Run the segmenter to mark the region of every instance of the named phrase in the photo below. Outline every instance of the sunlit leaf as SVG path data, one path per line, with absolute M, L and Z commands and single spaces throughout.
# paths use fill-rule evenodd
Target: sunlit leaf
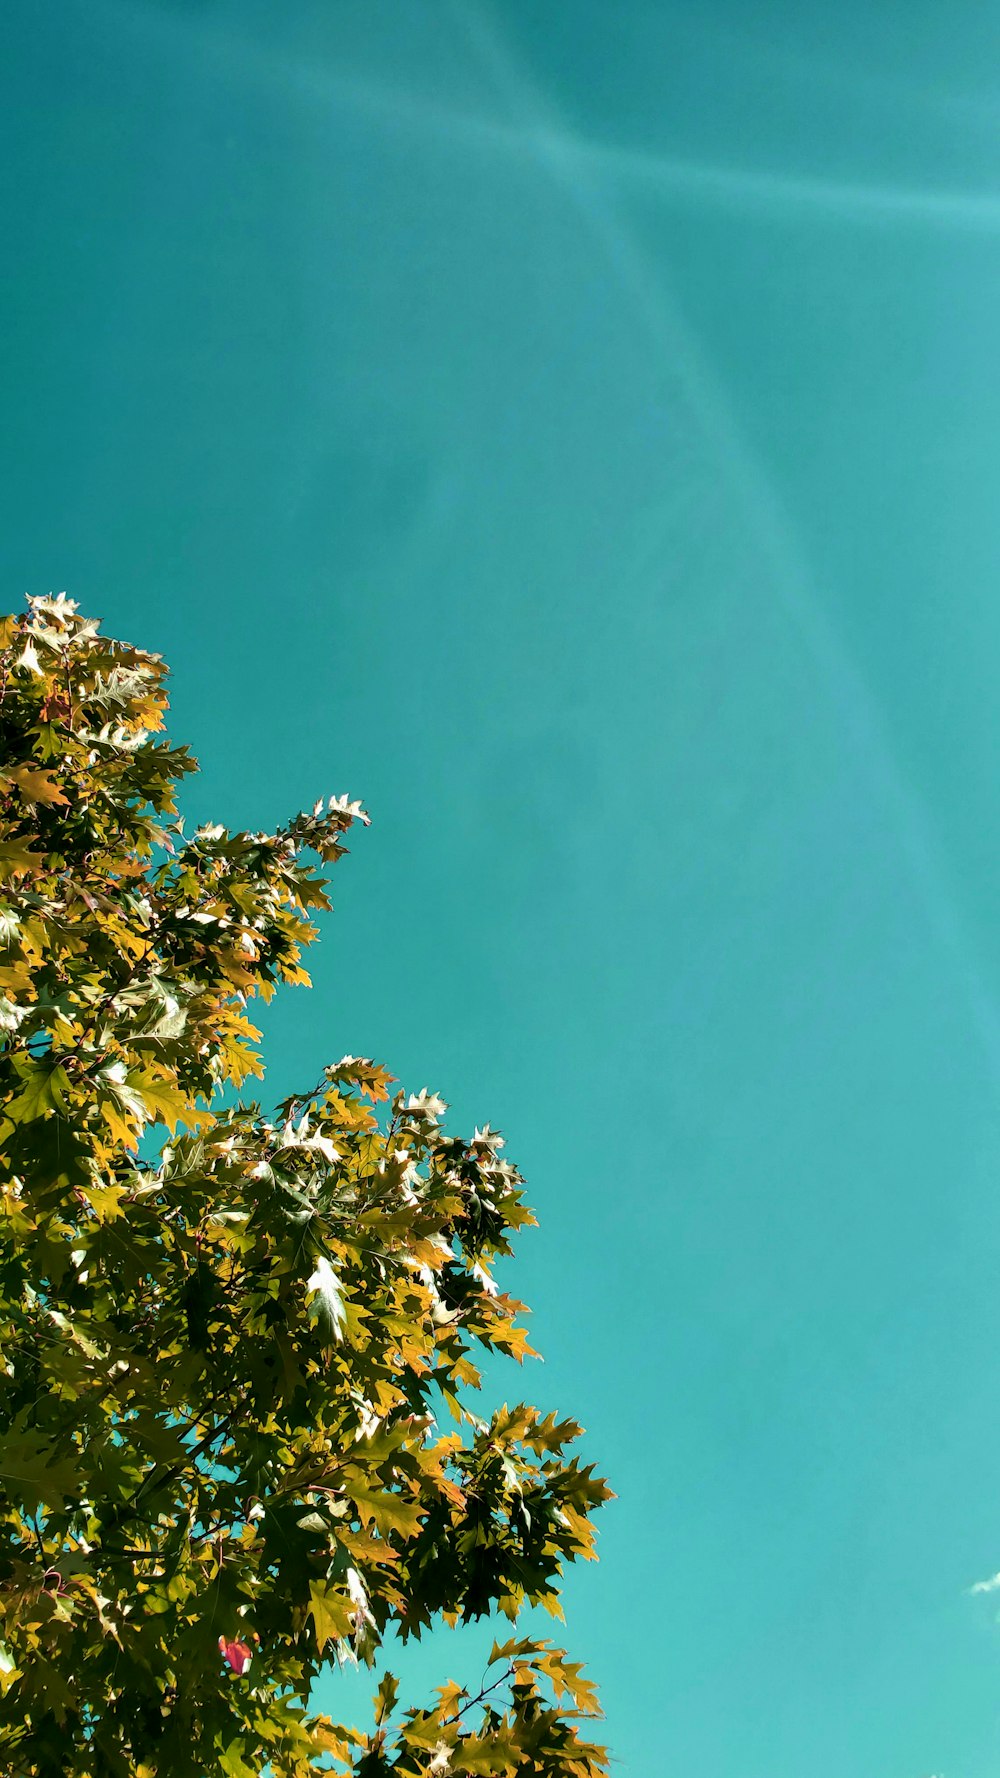
M 311 1582 L 309 1586 L 309 1611 L 314 1624 L 318 1648 L 321 1653 L 329 1641 L 349 1636 L 353 1625 L 353 1609 L 349 1596 L 342 1593 L 322 1582 Z
M 337 1272 L 325 1255 L 319 1255 L 307 1286 L 310 1311 L 323 1337 L 332 1342 L 340 1341 L 345 1323 L 345 1306 L 340 1282 Z

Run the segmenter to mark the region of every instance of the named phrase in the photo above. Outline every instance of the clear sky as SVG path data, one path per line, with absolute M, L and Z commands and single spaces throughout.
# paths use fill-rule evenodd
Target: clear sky
M 275 1094 L 311 1081 L 325 1059 L 366 1052 L 451 1099 L 458 1124 L 499 1123 L 542 1217 L 510 1279 L 532 1303 L 546 1363 L 510 1386 L 579 1416 L 620 1497 L 604 1516 L 601 1565 L 572 1578 L 567 1638 L 602 1684 L 619 1771 L 640 1778 L 995 1778 L 1000 1766 L 999 1601 L 968 1588 L 1000 1567 L 1000 720 L 1000 13 L 964 0 L 173 0 L 4 0 L 1 68 L 4 602 L 64 587 L 115 633 L 164 652 L 175 669 L 175 730 L 203 759 L 191 812 L 257 828 L 330 790 L 364 797 L 375 819 L 342 868 L 312 995 L 290 994 L 267 1020 Z M 466 1674 L 469 1640 L 445 1636 L 410 1666 L 415 1682 Z M 332 1709 L 358 1692 L 350 1677 L 323 1686 Z

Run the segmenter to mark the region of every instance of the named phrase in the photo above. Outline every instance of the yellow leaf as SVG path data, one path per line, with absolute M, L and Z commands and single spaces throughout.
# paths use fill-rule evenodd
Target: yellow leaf
M 68 799 L 59 784 L 50 771 L 26 763 L 6 770 L 2 775 L 4 782 L 15 785 L 23 801 L 30 805 L 43 804 L 47 806 L 67 805 Z
M 313 1617 L 318 1647 L 321 1653 L 328 1641 L 349 1636 L 353 1628 L 353 1607 L 349 1596 L 321 1582 L 311 1582 L 309 1614 Z
M 168 1081 L 141 1070 L 131 1070 L 126 1077 L 127 1084 L 140 1098 L 151 1122 L 164 1122 L 173 1134 L 179 1121 L 193 1127 L 213 1121 L 210 1113 L 198 1109 L 182 1091 Z
M 310 1725 L 312 1743 L 319 1751 L 328 1753 L 344 1763 L 349 1762 L 351 1745 L 360 1745 L 360 1739 L 356 1731 L 333 1724 L 327 1717 L 317 1717 Z
M 85 1196 L 101 1222 L 109 1221 L 123 1214 L 120 1201 L 126 1194 L 126 1187 L 114 1185 L 98 1186 L 88 1184 L 85 1188 Z
M 98 1104 L 105 1123 L 114 1142 L 120 1143 L 129 1148 L 135 1148 L 138 1142 L 139 1130 L 138 1122 L 128 1117 L 119 1099 L 113 1094 L 98 1094 Z
M 419 1505 L 404 1499 L 400 1495 L 369 1486 L 356 1475 L 349 1473 L 344 1482 L 344 1490 L 354 1503 L 364 1524 L 374 1523 L 380 1535 L 395 1530 L 405 1537 L 411 1537 L 419 1531 L 422 1522 Z
M 44 855 L 31 851 L 29 838 L 23 837 L 0 842 L 0 881 L 5 881 L 14 876 L 41 870 L 45 863 Z
M 461 1700 L 468 1695 L 464 1688 L 449 1680 L 445 1685 L 435 1688 L 440 1699 L 439 1711 L 442 1715 L 450 1717 L 456 1713 Z

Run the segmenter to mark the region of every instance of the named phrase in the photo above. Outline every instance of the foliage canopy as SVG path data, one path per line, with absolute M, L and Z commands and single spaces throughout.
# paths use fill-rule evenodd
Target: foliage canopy
M 364 1735 L 309 1712 L 309 1692 L 325 1661 L 349 1655 L 373 1664 L 384 1636 L 541 1604 L 558 1616 L 558 1579 L 566 1562 L 593 1554 L 592 1513 L 609 1491 L 568 1449 L 581 1429 L 524 1405 L 476 1416 L 476 1350 L 522 1357 L 531 1348 L 491 1269 L 529 1216 L 517 1174 L 488 1126 L 466 1140 L 446 1134 L 438 1097 L 400 1092 L 382 1066 L 347 1056 L 270 1114 L 238 1094 L 263 1071 L 246 1003 L 286 982 L 308 982 L 299 955 L 315 935 L 309 911 L 329 907 L 322 867 L 337 860 L 362 807 L 338 797 L 267 835 L 206 826 L 186 837 L 173 795 L 194 760 L 164 739 L 165 668 L 157 656 L 108 640 L 61 596 L 0 623 L 0 1767 L 15 1778 L 301 1778 L 330 1764 L 362 1774 L 569 1774 L 593 1778 L 607 1767 L 587 1728 L 597 1702 L 579 1667 L 546 1640 L 514 1637 L 498 1646 L 478 1694 L 447 1683 L 424 1708 L 398 1709 L 392 1675 L 380 1681 L 375 1733 Z

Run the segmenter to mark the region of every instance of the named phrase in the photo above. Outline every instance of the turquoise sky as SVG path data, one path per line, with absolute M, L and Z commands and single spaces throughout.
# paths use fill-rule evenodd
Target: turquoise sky
M 1000 13 L 967 0 L 291 0 L 5 1 L 2 32 L 4 599 L 61 588 L 175 667 L 175 730 L 203 759 L 191 813 L 258 827 L 331 790 L 364 797 L 375 819 L 342 869 L 312 996 L 290 994 L 267 1019 L 275 1094 L 310 1081 L 327 1058 L 367 1052 L 452 1099 L 458 1122 L 500 1124 L 542 1216 L 515 1270 L 547 1362 L 509 1384 L 580 1417 L 621 1498 L 604 1516 L 601 1565 L 572 1579 L 567 1638 L 602 1683 L 619 1771 L 642 1778 L 995 1778 L 1000 1766 L 999 1601 L 968 1590 L 1000 1567 L 1000 776 L 996 687 L 1000 670 Z M 469 1675 L 482 1639 L 445 1637 L 407 1665 L 408 1684 Z M 323 1688 L 332 1709 L 371 1689 L 347 1677 Z

